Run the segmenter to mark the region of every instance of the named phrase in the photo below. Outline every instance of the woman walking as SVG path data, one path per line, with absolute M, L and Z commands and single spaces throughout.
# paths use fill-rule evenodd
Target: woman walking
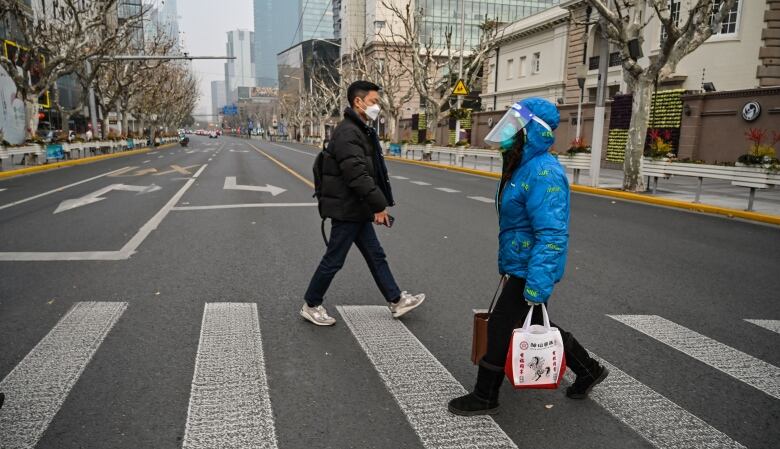
M 499 221 L 499 270 L 506 282 L 488 321 L 488 337 L 487 352 L 479 363 L 477 381 L 473 392 L 450 401 L 448 409 L 453 413 L 467 416 L 497 413 L 499 390 L 504 378 L 504 366 L 513 330 L 518 322 L 536 305 L 547 303 L 554 286 L 563 276 L 567 254 L 569 210 L 569 186 L 564 170 L 549 150 L 554 142 L 553 130 L 559 125 L 559 112 L 551 102 L 538 98 L 528 98 L 513 105 L 485 139 L 489 144 L 498 144 L 503 157 L 503 171 L 496 198 Z M 574 399 L 584 399 L 595 385 L 603 381 L 608 376 L 608 370 L 593 359 L 572 335 L 554 324 L 559 330 L 563 339 L 567 366 L 576 374 L 576 382 L 565 390 L 568 397 Z M 541 313 L 537 310 L 532 323 L 541 324 Z

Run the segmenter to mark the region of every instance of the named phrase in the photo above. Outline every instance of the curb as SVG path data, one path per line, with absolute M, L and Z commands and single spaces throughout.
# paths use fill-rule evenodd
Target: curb
M 620 199 L 629 201 L 668 207 L 722 216 L 730 218 L 737 218 L 776 225 L 780 225 L 780 216 L 702 204 L 649 196 L 636 193 L 577 185 L 570 185 L 570 190 L 574 192 Z M 428 162 L 410 160 L 393 156 L 384 156 L 387 160 L 445 170 L 482 176 L 496 179 L 500 179 L 500 174 L 479 170 L 451 166 Z
M 110 154 L 77 159 L 25 168 L 5 171 L 0 171 L 0 179 L 5 179 L 18 176 L 41 172 L 59 168 L 98 162 L 103 160 L 140 154 L 154 150 L 164 149 L 176 144 L 174 143 L 168 143 L 152 148 L 152 147 L 136 150 L 131 150 Z

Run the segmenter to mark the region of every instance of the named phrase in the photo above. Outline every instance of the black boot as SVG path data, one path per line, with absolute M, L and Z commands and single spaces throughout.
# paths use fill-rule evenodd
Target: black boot
M 576 379 L 574 383 L 566 389 L 566 396 L 572 399 L 585 399 L 593 388 L 604 380 L 609 375 L 609 370 L 592 358 L 584 347 L 575 339 L 573 335 L 567 332 L 562 333 L 564 345 L 566 360 L 569 367 L 576 375 Z
M 480 362 L 478 373 L 477 383 L 473 392 L 466 395 L 451 400 L 448 405 L 448 409 L 451 413 L 463 416 L 490 415 L 498 413 L 498 395 L 504 376 L 503 369 L 490 365 L 486 367 L 484 362 Z

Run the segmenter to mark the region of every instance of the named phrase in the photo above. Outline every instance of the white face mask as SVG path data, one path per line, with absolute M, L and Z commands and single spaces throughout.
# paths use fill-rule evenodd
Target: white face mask
M 364 110 L 366 115 L 372 120 L 376 120 L 381 112 L 381 108 L 378 104 L 374 104 L 374 105 L 369 106 Z

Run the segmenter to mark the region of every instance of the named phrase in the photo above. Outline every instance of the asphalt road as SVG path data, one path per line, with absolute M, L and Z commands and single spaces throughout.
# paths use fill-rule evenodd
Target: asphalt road
M 324 249 L 311 187 L 292 172 L 310 180 L 314 153 L 306 146 L 231 139 L 192 138 L 189 148 L 178 147 L 0 181 L 0 390 L 8 395 L 0 416 L 0 447 L 81 448 L 275 447 L 288 448 L 550 447 L 593 448 L 777 447 L 780 437 L 780 302 L 780 230 L 775 227 L 573 193 L 570 250 L 566 274 L 550 301 L 550 315 L 613 369 L 613 375 L 586 401 L 567 400 L 562 391 L 502 389 L 500 414 L 493 419 L 453 419 L 443 412 L 448 397 L 473 386 L 475 370 L 470 361 L 472 309 L 487 307 L 496 284 L 497 222 L 492 202 L 495 180 L 394 162 L 389 163 L 396 200 L 394 228 L 376 228 L 401 289 L 428 294 L 425 304 L 396 323 L 381 308 L 384 302 L 358 252 L 354 250 L 332 286 L 325 303 L 338 322 L 333 328 L 316 328 L 298 317 L 304 291 Z

